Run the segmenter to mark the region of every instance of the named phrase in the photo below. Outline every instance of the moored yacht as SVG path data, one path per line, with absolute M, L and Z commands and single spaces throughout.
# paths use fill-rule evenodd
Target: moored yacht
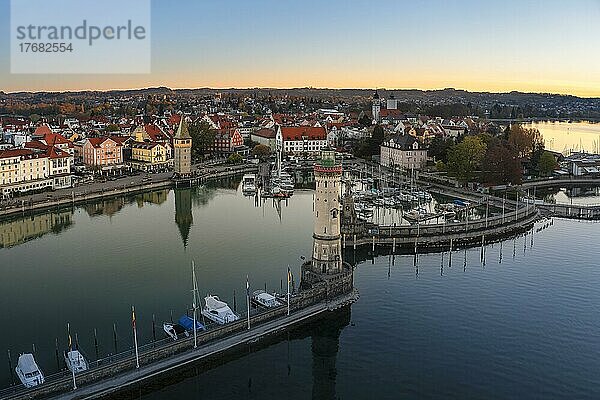
M 269 308 L 276 307 L 283 304 L 277 300 L 276 297 L 268 293 L 263 290 L 258 290 L 253 292 L 251 299 L 252 303 Z
M 64 357 L 67 367 L 71 372 L 76 373 L 88 370 L 88 364 L 86 360 L 79 350 L 73 349 L 72 350 L 64 352 Z
M 17 375 L 25 387 L 30 388 L 44 383 L 44 377 L 32 354 L 30 353 L 26 353 L 20 355 L 18 359 L 17 365 L 15 369 Z
M 201 312 L 205 317 L 219 324 L 224 324 L 238 320 L 239 316 L 232 311 L 228 305 L 224 302 L 220 300 L 218 296 L 207 295 L 204 300 L 205 300 L 205 304 Z

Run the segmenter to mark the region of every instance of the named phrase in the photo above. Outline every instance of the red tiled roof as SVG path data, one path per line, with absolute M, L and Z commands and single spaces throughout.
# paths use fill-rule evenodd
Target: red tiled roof
M 299 126 L 295 127 L 281 127 L 282 136 L 284 141 L 303 140 L 304 136 L 310 140 L 325 140 L 327 136 L 325 128 L 321 127 Z
M 179 124 L 181 120 L 181 115 L 179 114 L 173 114 L 169 117 L 168 124 L 173 126 Z
M 101 144 L 105 142 L 107 140 L 113 140 L 108 137 L 98 137 L 96 138 L 89 138 L 87 139 L 93 147 L 98 148 L 99 148 Z M 115 142 L 120 146 L 121 145 L 119 142 Z
M 272 129 L 266 128 L 262 128 L 252 133 L 252 135 L 253 135 L 269 139 L 274 139 L 276 136 L 276 132 Z
M 0 151 L 0 158 L 7 158 L 23 156 L 23 157 L 34 158 L 35 154 L 32 150 L 26 149 L 7 149 L 9 150 L 4 150 Z
M 52 134 L 52 132 L 48 125 L 46 124 L 44 124 L 37 127 L 34 133 L 34 135 L 39 136 L 43 136 L 48 134 Z

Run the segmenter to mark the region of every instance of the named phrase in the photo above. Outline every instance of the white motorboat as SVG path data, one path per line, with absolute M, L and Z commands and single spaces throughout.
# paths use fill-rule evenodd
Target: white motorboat
M 249 194 L 256 193 L 257 189 L 256 182 L 256 175 L 254 174 L 247 174 L 243 176 L 242 183 L 242 191 Z
M 255 304 L 269 308 L 276 307 L 282 305 L 276 298 L 276 297 L 268 293 L 263 290 L 258 290 L 253 292 L 251 299 L 251 301 Z
M 181 337 L 187 337 L 190 335 L 189 334 L 184 327 L 179 324 L 175 323 L 163 323 L 163 329 L 166 334 L 174 340 L 176 340 Z
M 204 300 L 205 300 L 205 304 L 201 312 L 205 317 L 221 325 L 238 320 L 240 315 L 235 314 L 226 303 L 220 300 L 218 296 L 207 295 Z
M 64 351 L 64 358 L 68 369 L 72 372 L 76 373 L 88 370 L 88 364 L 86 360 L 82 354 L 77 350 Z
M 32 354 L 28 353 L 20 355 L 18 359 L 17 365 L 15 369 L 17 375 L 25 387 L 30 388 L 44 383 L 44 377 Z

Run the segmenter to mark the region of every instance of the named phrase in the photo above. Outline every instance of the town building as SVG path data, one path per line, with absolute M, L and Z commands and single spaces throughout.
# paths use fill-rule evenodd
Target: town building
M 131 159 L 129 163 L 133 169 L 148 172 L 158 172 L 167 170 L 171 161 L 169 157 L 171 147 L 169 143 L 149 142 L 137 142 L 135 141 L 130 143 L 131 155 Z
M 222 155 L 229 154 L 236 152 L 240 152 L 244 151 L 243 146 L 244 141 L 242 136 L 237 129 L 219 129 L 216 134 L 212 146 L 208 147 L 209 152 Z
M 112 169 L 117 168 L 123 165 L 123 160 L 122 145 L 118 142 L 108 137 L 100 137 L 96 138 L 88 138 L 82 143 L 80 151 L 82 161 L 86 166 L 97 169 L 101 171 L 108 171 Z
M 380 148 L 380 161 L 381 165 L 394 168 L 413 169 L 418 169 L 425 166 L 427 159 L 427 151 L 413 135 L 406 134 L 395 136 L 383 142 Z
M 31 142 L 26 144 L 27 148 L 19 149 L 12 149 L 0 151 L 0 180 L 2 197 L 11 197 L 18 194 L 49 189 L 55 190 L 72 186 L 71 166 L 72 158 L 68 153 L 54 147 L 38 142 Z
M 317 154 L 324 148 L 328 146 L 327 139 L 327 133 L 324 127 L 306 126 L 278 126 L 276 142 L 280 142 L 282 145 L 283 154 L 292 154 L 296 155 L 307 154 Z
M 265 145 L 270 147 L 272 151 L 276 151 L 276 134 L 275 130 L 268 128 L 262 128 L 258 130 L 251 133 L 250 139 L 255 142 L 259 144 Z

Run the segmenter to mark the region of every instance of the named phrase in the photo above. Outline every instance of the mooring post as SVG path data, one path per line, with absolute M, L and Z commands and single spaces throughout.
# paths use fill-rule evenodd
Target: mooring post
M 155 314 L 152 314 L 152 326 L 153 342 L 156 342 L 156 335 L 155 328 L 156 324 L 155 319 Z
M 343 234 L 343 249 L 347 248 L 346 247 L 346 236 L 347 235 Z
M 113 323 L 113 331 L 114 347 L 115 353 L 116 355 L 118 351 L 117 340 L 116 323 Z
M 372 239 L 372 250 L 374 253 L 375 249 L 375 236 L 373 236 Z
M 353 236 L 353 250 L 356 250 L 356 243 L 357 237 L 355 233 Z
M 95 327 L 94 329 L 94 344 L 95 348 L 96 360 L 100 359 L 99 358 L 98 344 L 97 335 L 97 331 Z
M 393 238 L 392 253 L 395 254 L 396 248 L 396 239 L 395 237 Z
M 12 363 L 10 350 L 7 351 L 8 357 L 8 363 L 9 371 L 11 378 L 11 384 L 14 385 L 14 376 L 12 367 Z
M 58 338 L 56 338 L 55 341 L 55 353 L 57 365 L 57 370 L 60 371 L 59 351 L 58 346 Z

